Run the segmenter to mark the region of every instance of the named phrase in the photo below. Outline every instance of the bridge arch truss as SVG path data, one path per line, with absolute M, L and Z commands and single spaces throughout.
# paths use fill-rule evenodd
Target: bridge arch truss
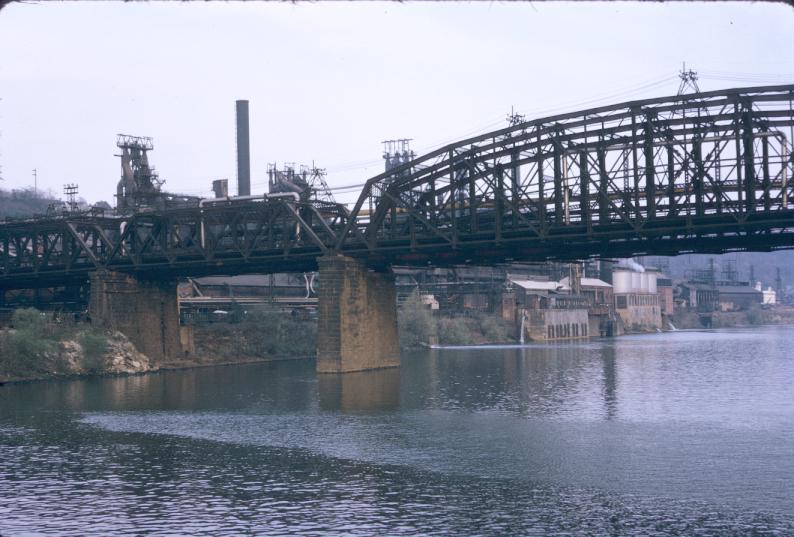
M 351 229 L 357 224 L 363 231 L 367 248 L 375 254 L 408 245 L 409 259 L 438 258 L 421 252 L 443 246 L 451 258 L 470 258 L 479 256 L 580 258 L 598 254 L 678 253 L 695 250 L 721 251 L 751 247 L 771 249 L 793 245 L 792 238 L 792 137 L 794 86 L 736 89 L 637 101 L 531 121 L 448 145 L 368 181 L 337 246 L 341 249 L 356 241 Z
M 219 200 L 182 208 L 141 211 L 127 215 L 69 214 L 0 224 L 0 288 L 49 286 L 86 281 L 90 272 L 107 268 L 147 278 L 314 270 L 321 255 L 340 254 L 363 259 L 376 269 L 395 264 L 492 263 L 507 260 L 581 259 L 592 256 L 618 257 L 645 254 L 670 255 L 687 252 L 721 252 L 735 250 L 770 250 L 794 247 L 794 85 L 734 89 L 636 101 L 530 121 L 447 145 L 368 180 L 352 210 L 340 205 L 278 195 L 252 200 Z

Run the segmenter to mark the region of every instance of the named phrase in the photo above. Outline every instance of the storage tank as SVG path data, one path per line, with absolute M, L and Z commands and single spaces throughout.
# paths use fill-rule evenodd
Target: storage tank
M 637 292 L 642 290 L 642 277 L 645 273 L 635 272 L 631 272 L 631 291 Z
M 617 294 L 623 293 L 627 293 L 631 291 L 631 280 L 632 272 L 628 270 L 615 268 L 612 272 L 613 288 L 613 292 Z
M 650 288 L 649 277 L 649 272 L 644 272 L 640 274 L 640 291 L 643 293 L 648 293 Z
M 648 292 L 653 294 L 657 293 L 657 285 L 658 273 L 654 271 L 644 273 L 647 274 L 649 279 L 649 283 Z

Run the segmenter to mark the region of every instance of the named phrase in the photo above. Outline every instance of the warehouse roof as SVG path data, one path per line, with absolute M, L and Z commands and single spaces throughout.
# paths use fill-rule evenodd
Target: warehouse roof
M 591 278 L 583 277 L 581 280 L 581 287 L 598 287 L 611 288 L 612 285 L 599 279 L 595 278 Z M 569 279 L 570 278 L 566 277 L 560 280 L 560 284 L 567 286 L 569 286 Z

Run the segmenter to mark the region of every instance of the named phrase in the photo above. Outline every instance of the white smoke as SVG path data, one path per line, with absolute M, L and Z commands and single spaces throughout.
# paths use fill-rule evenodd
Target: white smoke
M 626 258 L 624 259 L 620 259 L 617 264 L 617 268 L 625 268 L 631 270 L 635 272 L 641 272 L 639 273 L 645 272 L 645 268 L 641 265 L 630 258 Z

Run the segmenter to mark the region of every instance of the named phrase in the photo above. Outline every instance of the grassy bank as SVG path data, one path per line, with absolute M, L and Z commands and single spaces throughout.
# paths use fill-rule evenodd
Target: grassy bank
M 317 320 L 297 319 L 281 312 L 264 310 L 249 311 L 239 322 L 194 325 L 195 354 L 204 363 L 277 359 L 311 357 L 316 356 Z
M 515 343 L 512 325 L 493 315 L 485 314 L 478 314 L 467 316 L 445 316 L 435 317 L 428 307 L 423 303 L 419 294 L 415 291 L 401 304 L 398 313 L 400 344 L 403 348 L 413 348 L 436 342 L 442 345 L 466 345 Z
M 723 328 L 744 327 L 777 324 L 794 324 L 794 308 L 785 306 L 773 306 L 769 307 L 755 306 L 743 311 L 731 312 L 716 311 L 703 314 L 682 309 L 676 309 L 671 321 L 677 329 Z M 708 319 L 705 325 L 702 319 Z
M 28 308 L 16 310 L 13 315 L 11 328 L 0 331 L 0 379 L 5 380 L 35 379 L 64 376 L 142 372 L 152 370 L 150 360 L 136 350 L 132 344 L 120 333 L 99 331 L 87 325 L 57 318 L 52 315 Z

